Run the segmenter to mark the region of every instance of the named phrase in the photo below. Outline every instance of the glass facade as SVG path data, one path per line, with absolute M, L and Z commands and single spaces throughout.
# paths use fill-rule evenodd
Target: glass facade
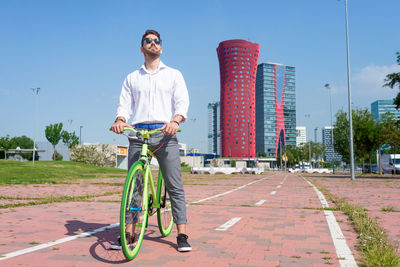
M 221 151 L 220 128 L 220 102 L 217 102 L 213 103 L 209 103 L 208 106 L 208 153 L 213 153 L 217 155 L 220 155 Z
M 378 100 L 372 103 L 371 106 L 371 112 L 373 116 L 373 119 L 377 121 L 381 119 L 384 114 L 389 113 L 393 114 L 399 121 L 400 117 L 400 110 L 397 110 L 395 105 L 393 104 L 394 100 L 392 99 L 390 100 Z
M 256 77 L 256 84 L 255 88 L 256 100 L 256 153 L 263 153 L 268 157 L 276 157 L 280 150 L 289 145 L 296 146 L 296 103 L 295 80 L 295 67 L 287 66 L 275 63 L 263 63 L 258 65 Z
M 325 146 L 325 150 L 324 159 L 326 162 L 331 162 L 333 158 L 334 160 L 335 161 L 340 161 L 342 160 L 342 156 L 336 152 L 335 153 L 333 148 L 332 141 L 332 127 L 328 126 L 324 126 L 322 130 L 322 141 Z

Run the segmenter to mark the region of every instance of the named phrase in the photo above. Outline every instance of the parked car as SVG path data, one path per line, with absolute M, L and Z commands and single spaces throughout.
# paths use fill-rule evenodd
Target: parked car
M 396 174 L 394 173 L 399 174 L 400 172 L 400 154 L 383 154 L 381 158 L 382 170 L 382 171 L 385 175 L 387 173 Z
M 364 165 L 363 172 L 364 173 L 378 173 L 379 171 L 379 166 L 378 168 L 377 164 L 371 164 L 373 165 L 366 164 L 368 165 Z

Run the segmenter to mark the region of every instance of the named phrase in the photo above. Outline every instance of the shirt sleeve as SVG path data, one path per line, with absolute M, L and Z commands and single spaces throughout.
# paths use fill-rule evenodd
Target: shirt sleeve
M 183 76 L 178 70 L 177 73 L 174 84 L 174 93 L 173 97 L 174 101 L 174 108 L 175 112 L 174 116 L 179 115 L 183 116 L 183 123 L 187 118 L 187 114 L 189 106 L 189 96 L 188 92 Z
M 125 118 L 125 119 L 127 123 L 129 119 L 132 114 L 132 109 L 134 105 L 134 99 L 132 95 L 132 89 L 130 81 L 129 76 L 124 80 L 124 82 L 122 86 L 121 92 L 117 109 L 117 114 L 116 118 L 120 116 Z

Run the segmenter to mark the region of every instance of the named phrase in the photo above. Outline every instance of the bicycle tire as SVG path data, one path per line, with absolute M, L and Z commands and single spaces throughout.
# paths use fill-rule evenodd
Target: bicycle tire
M 157 216 L 159 229 L 161 233 L 164 237 L 169 235 L 171 233 L 173 226 L 173 220 L 171 204 L 170 198 L 167 190 L 165 184 L 161 171 L 159 171 L 159 174 L 157 186 L 157 192 L 158 202 L 160 206 L 157 210 Z
M 120 237 L 122 250 L 125 257 L 130 260 L 134 259 L 137 255 L 142 244 L 145 232 L 148 213 L 147 211 L 148 207 L 148 186 L 145 177 L 145 172 L 143 164 L 144 163 L 137 161 L 130 169 L 125 183 L 121 201 L 120 216 Z M 133 242 L 131 238 L 133 232 Z M 127 243 L 131 240 L 130 244 Z

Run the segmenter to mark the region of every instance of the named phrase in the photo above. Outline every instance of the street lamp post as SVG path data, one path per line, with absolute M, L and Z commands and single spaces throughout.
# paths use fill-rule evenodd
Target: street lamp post
M 38 102 L 38 95 L 40 88 L 31 88 L 31 89 L 35 95 L 36 92 L 35 106 L 34 129 L 33 147 L 33 156 L 32 163 L 34 166 L 35 160 L 35 154 L 36 146 L 35 148 L 36 142 L 36 132 L 37 116 L 37 112 L 38 106 L 37 108 Z
M 348 22 L 348 15 L 347 0 L 345 0 L 345 10 L 346 32 L 346 41 L 347 63 L 347 74 L 348 94 L 348 98 L 349 120 L 349 133 L 350 139 L 349 137 L 350 149 L 350 154 L 351 174 L 351 180 L 355 180 L 354 159 L 353 137 L 352 120 L 352 113 L 351 96 L 350 75 L 350 68 L 349 47 L 349 43 Z
M 315 127 L 314 130 L 314 138 L 315 146 L 317 149 L 317 133 L 318 127 Z M 317 164 L 318 156 L 316 151 L 318 150 L 316 149 L 314 154 L 315 166 L 317 166 Z
M 81 146 L 82 142 L 81 134 L 83 126 L 80 126 L 80 134 L 79 141 L 80 139 L 80 144 Z
M 315 127 L 314 130 L 314 142 L 317 143 L 317 133 L 318 127 Z
M 330 110 L 331 128 L 331 139 L 332 153 L 331 162 L 333 171 L 333 175 L 335 173 L 334 160 L 335 156 L 334 143 L 333 119 L 332 110 L 332 104 L 331 89 L 329 84 L 328 83 L 324 86 L 329 90 L 330 102 Z
M 310 145 L 310 139 L 309 142 L 309 162 L 311 166 L 311 145 L 310 147 L 311 143 Z M 306 118 L 310 119 L 310 114 L 306 114 L 305 117 Z M 307 138 L 307 133 L 306 135 L 306 140 Z
M 248 141 L 247 139 L 248 144 L 249 158 L 249 165 L 250 163 L 251 153 L 250 140 L 251 142 L 250 135 L 250 121 L 248 121 Z

